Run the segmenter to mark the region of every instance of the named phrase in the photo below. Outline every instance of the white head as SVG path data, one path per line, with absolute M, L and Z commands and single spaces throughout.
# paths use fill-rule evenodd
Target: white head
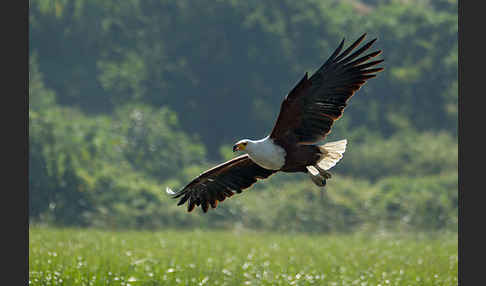
M 235 143 L 233 147 L 233 152 L 240 151 L 247 151 L 247 149 L 252 143 L 252 141 L 248 139 L 244 139 Z
M 242 151 L 250 156 L 253 161 L 262 167 L 268 169 L 275 170 L 279 170 L 285 163 L 286 152 L 283 148 L 278 145 L 274 144 L 272 139 L 268 136 L 264 138 L 259 140 L 243 139 L 234 144 L 233 148 L 233 152 Z

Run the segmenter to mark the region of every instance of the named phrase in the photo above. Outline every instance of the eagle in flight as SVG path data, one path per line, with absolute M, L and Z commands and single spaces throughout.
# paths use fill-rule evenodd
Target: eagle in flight
M 174 198 L 180 198 L 178 205 L 182 205 L 187 202 L 187 211 L 191 212 L 197 205 L 206 213 L 210 206 L 215 209 L 217 204 L 251 186 L 259 179 L 265 179 L 277 172 L 306 172 L 317 186 L 323 187 L 331 176 L 328 171 L 341 159 L 345 151 L 347 140 L 342 140 L 318 145 L 329 133 L 334 122 L 341 117 L 349 99 L 367 80 L 376 76 L 384 68 L 374 66 L 384 61 L 380 60 L 368 61 L 372 58 L 380 54 L 380 50 L 363 55 L 377 39 L 375 38 L 353 52 L 365 37 L 365 33 L 342 52 L 344 39 L 324 64 L 309 79 L 307 73 L 303 77 L 284 99 L 278 117 L 270 135 L 260 140 L 242 139 L 233 146 L 233 152 L 240 151 L 246 153 L 214 167 L 199 175 L 177 193 L 168 188 L 166 192 Z

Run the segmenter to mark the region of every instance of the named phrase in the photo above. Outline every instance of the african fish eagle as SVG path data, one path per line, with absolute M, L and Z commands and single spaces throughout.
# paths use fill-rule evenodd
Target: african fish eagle
M 346 147 L 347 141 L 343 140 L 318 145 L 329 133 L 334 122 L 341 117 L 348 101 L 359 88 L 369 79 L 375 77 L 383 68 L 374 66 L 384 61 L 382 60 L 367 61 L 381 53 L 380 49 L 362 56 L 364 52 L 370 48 L 377 38 L 370 41 L 352 53 L 351 52 L 365 39 L 366 33 L 342 52 L 344 39 L 324 64 L 309 79 L 307 73 L 303 77 L 284 99 L 276 122 L 270 135 L 260 140 L 254 140 L 246 139 L 238 141 L 233 147 L 233 152 L 240 151 L 246 153 L 214 167 L 204 172 L 195 178 L 181 190 L 177 193 L 168 188 L 166 192 L 174 198 L 180 198 L 178 205 L 188 204 L 187 209 L 190 213 L 196 206 L 201 206 L 203 212 L 207 212 L 210 206 L 215 209 L 217 204 L 251 186 L 259 179 L 265 179 L 277 172 L 306 172 L 317 186 L 323 187 L 331 176 L 328 170 L 334 166 L 342 157 Z

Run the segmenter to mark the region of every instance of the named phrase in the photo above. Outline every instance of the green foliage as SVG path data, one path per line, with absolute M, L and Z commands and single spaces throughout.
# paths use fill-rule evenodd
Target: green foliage
M 381 180 L 377 185 L 380 191 L 371 199 L 370 204 L 374 206 L 371 215 L 372 217 L 385 223 L 398 225 L 402 224 L 424 230 L 434 230 L 447 228 L 457 232 L 458 206 L 458 178 L 457 173 L 445 173 L 438 176 L 428 176 L 417 179 L 410 179 L 410 177 L 392 177 Z
M 161 180 L 174 177 L 179 175 L 179 170 L 191 164 L 201 164 L 205 154 L 205 149 L 194 136 L 189 136 L 178 129 L 180 129 L 177 115 L 166 107 L 159 109 L 144 105 L 131 105 L 129 106 L 122 106 L 116 110 L 112 121 L 114 125 L 113 130 L 114 133 L 123 135 L 122 142 L 120 142 L 120 149 L 132 167 L 138 171 L 143 172 L 153 177 Z
M 230 144 L 240 137 L 261 136 L 269 132 L 276 117 L 283 97 L 306 71 L 313 72 L 329 55 L 343 36 L 350 40 L 365 32 L 380 39 L 375 45 L 383 51 L 386 70 L 359 92 L 346 112 L 352 129 L 363 126 L 388 136 L 399 130 L 389 118 L 398 115 L 406 120 L 408 125 L 420 130 L 442 129 L 453 132 L 458 128 L 454 111 L 457 107 L 457 5 L 454 1 L 424 2 L 385 1 L 377 6 L 359 5 L 358 1 L 199 1 L 195 3 L 184 1 L 125 1 L 121 4 L 117 1 L 44 1 L 31 3 L 31 50 L 39 52 L 42 70 L 50 75 L 48 84 L 57 91 L 60 103 L 79 106 L 88 112 L 108 112 L 127 102 L 141 102 L 158 107 L 167 105 L 178 114 L 191 115 L 179 117 L 185 131 L 199 134 L 208 149 L 210 159 L 218 158 L 220 144 Z
M 253 189 L 248 191 L 235 202 L 228 203 L 228 207 L 233 207 L 233 215 L 245 228 L 257 228 L 263 230 L 272 230 L 290 232 L 300 231 L 315 232 L 348 231 L 354 229 L 360 222 L 358 215 L 359 210 L 353 205 L 347 205 L 344 203 L 335 201 L 326 191 L 318 188 L 308 181 L 275 182 L 277 178 L 274 178 L 269 181 Z M 329 190 L 334 189 L 330 186 Z M 355 187 L 360 185 L 356 183 Z M 285 176 L 281 174 L 279 176 Z
M 31 217 L 42 216 L 47 211 L 52 214 L 54 219 L 62 223 L 83 224 L 83 214 L 84 210 L 90 211 L 94 203 L 94 198 L 90 196 L 87 187 L 86 181 L 82 179 L 82 172 L 84 168 L 88 170 L 98 169 L 94 160 L 98 150 L 92 150 L 94 144 L 88 145 L 87 139 L 93 135 L 88 129 L 89 123 L 73 110 L 52 107 L 39 113 L 30 110 L 29 130 L 30 152 L 29 176 L 30 188 Z
M 29 213 L 32 220 L 56 224 L 121 228 L 206 227 L 225 228 L 240 227 L 286 231 L 348 231 L 363 228 L 457 229 L 457 126 L 458 90 L 457 0 L 425 1 L 332 1 L 309 0 L 301 1 L 145 1 L 41 0 L 29 2 L 29 52 Z M 260 138 L 268 134 L 277 116 L 283 97 L 304 74 L 316 70 L 345 36 L 347 44 L 364 32 L 377 39 L 376 48 L 383 50 L 385 71 L 369 82 L 352 98 L 343 118 L 336 122 L 327 140 L 348 139 L 348 148 L 342 161 L 331 171 L 334 175 L 324 190 L 317 189 L 304 174 L 278 174 L 231 199 L 204 215 L 198 212 L 189 215 L 164 194 L 166 185 L 178 190 L 204 170 L 233 157 L 231 145 L 240 138 Z
M 33 112 L 29 112 L 29 118 L 39 116 L 39 112 L 41 113 L 49 108 L 54 105 L 55 105 L 56 99 L 55 93 L 51 90 L 45 87 L 42 74 L 40 73 L 38 63 L 38 57 L 36 53 L 33 53 L 29 58 L 29 110 Z
M 342 162 L 335 168 L 343 173 L 372 180 L 376 180 L 383 177 L 390 176 L 398 176 L 420 177 L 428 175 L 438 174 L 445 171 L 450 171 L 457 172 L 458 164 L 458 151 L 457 138 L 452 137 L 450 134 L 443 132 L 436 133 L 426 132 L 421 133 L 404 131 L 387 139 L 374 138 L 366 141 L 361 144 L 354 144 L 353 136 L 349 141 L 347 150 L 342 160 Z
M 29 109 L 29 152 L 30 216 L 34 219 L 61 224 L 90 225 L 139 225 L 152 226 L 146 215 L 155 216 L 154 210 L 160 207 L 162 188 L 156 183 L 179 176 L 178 169 L 191 164 L 201 164 L 205 150 L 196 138 L 192 138 L 181 132 L 175 113 L 166 108 L 156 109 L 146 106 L 125 106 L 118 108 L 112 117 L 101 116 L 87 117 L 76 109 L 58 106 L 55 101 L 55 94 L 52 90 L 46 89 L 42 82 L 42 77 L 37 68 L 36 57 L 32 57 L 30 62 Z

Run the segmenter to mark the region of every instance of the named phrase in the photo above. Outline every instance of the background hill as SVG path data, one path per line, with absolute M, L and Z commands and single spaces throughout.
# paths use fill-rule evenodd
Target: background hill
M 149 229 L 175 227 L 229 228 L 240 227 L 271 230 L 316 232 L 345 231 L 367 228 L 443 229 L 457 230 L 458 187 L 457 182 L 458 23 L 457 0 L 411 1 L 370 0 L 366 1 L 255 1 L 144 1 L 41 0 L 29 2 L 29 52 L 29 212 L 31 223 L 51 225 Z M 348 45 L 366 31 L 369 39 L 379 37 L 374 48 L 383 50 L 385 71 L 364 85 L 351 100 L 342 117 L 334 126 L 329 140 L 348 138 L 348 149 L 324 192 L 313 185 L 304 174 L 279 174 L 228 200 L 207 214 L 188 214 L 165 195 L 165 186 L 181 187 L 202 170 L 233 156 L 230 149 L 233 143 L 242 138 L 262 138 L 270 132 L 284 96 L 306 72 L 313 73 L 345 37 Z

